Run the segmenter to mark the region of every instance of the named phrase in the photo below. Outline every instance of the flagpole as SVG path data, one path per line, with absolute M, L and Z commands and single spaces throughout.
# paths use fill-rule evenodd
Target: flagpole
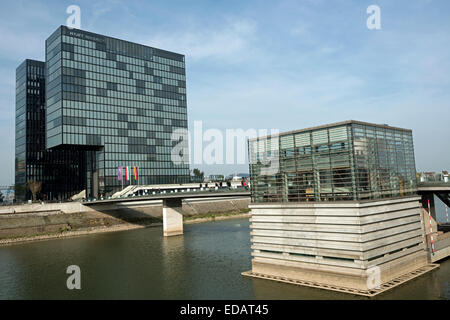
M 121 190 L 123 190 L 123 171 L 122 166 L 119 165 L 117 169 L 118 170 L 117 172 L 118 180 L 122 181 L 121 182 Z

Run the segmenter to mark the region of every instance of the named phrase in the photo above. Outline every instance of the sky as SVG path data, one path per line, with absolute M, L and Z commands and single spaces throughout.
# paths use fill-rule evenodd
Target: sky
M 446 0 L 344 0 L 236 1 L 232 0 L 190 1 L 36 1 L 2 1 L 0 15 L 0 161 L 3 167 L 0 185 L 12 185 L 14 178 L 15 69 L 25 58 L 44 60 L 44 42 L 59 25 L 65 25 L 68 17 L 66 7 L 77 4 L 81 10 L 81 29 L 184 54 L 186 59 L 188 117 L 190 130 L 194 121 L 203 121 L 203 129 L 213 128 L 224 131 L 228 129 L 277 129 L 282 132 L 351 119 L 412 129 L 415 147 L 416 166 L 418 171 L 438 171 L 450 168 L 450 125 L 450 2 Z M 195 165 L 207 174 L 241 172 L 248 172 L 248 164 L 236 165 Z M 370 15 L 366 11 L 370 5 L 379 5 L 381 16 L 381 30 L 368 30 L 366 23 Z

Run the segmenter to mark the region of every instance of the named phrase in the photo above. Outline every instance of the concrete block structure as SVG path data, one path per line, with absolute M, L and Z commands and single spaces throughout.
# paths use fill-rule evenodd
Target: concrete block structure
M 374 267 L 378 267 L 381 284 L 387 282 L 427 264 L 421 221 L 420 197 L 409 197 L 401 199 L 359 202 L 321 203 L 307 203 L 251 204 L 252 266 L 253 273 L 282 277 L 362 290 L 368 290 L 372 288 L 368 280 Z
M 272 160 L 279 162 L 279 170 L 272 175 L 263 175 L 263 154 L 267 152 L 261 145 L 267 144 L 267 137 L 249 140 L 249 149 L 252 199 L 251 208 L 251 227 L 252 270 L 243 274 L 251 276 L 359 294 L 372 295 L 426 272 L 428 265 L 423 226 L 421 197 L 416 194 L 415 169 L 411 130 L 351 121 L 334 124 L 270 136 Z

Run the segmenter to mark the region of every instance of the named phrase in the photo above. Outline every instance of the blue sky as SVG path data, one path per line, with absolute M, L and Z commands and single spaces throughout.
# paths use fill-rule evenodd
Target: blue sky
M 446 0 L 385 0 L 365 0 L 219 1 L 16 1 L 3 1 L 0 16 L 0 133 L 1 141 L 0 160 L 4 169 L 0 179 L 0 185 L 14 183 L 14 165 L 15 67 L 27 58 L 44 60 L 44 41 L 58 26 L 67 22 L 66 8 L 73 3 L 81 7 L 81 29 L 186 54 L 187 70 L 188 121 L 203 120 L 203 128 L 256 128 L 290 130 L 351 119 L 409 128 L 413 130 L 417 170 L 435 170 L 450 169 L 450 151 L 448 145 L 450 134 L 450 2 Z M 367 30 L 367 7 L 373 3 L 381 7 L 381 30 Z M 200 166 L 207 173 L 247 172 L 247 165 L 235 166 Z

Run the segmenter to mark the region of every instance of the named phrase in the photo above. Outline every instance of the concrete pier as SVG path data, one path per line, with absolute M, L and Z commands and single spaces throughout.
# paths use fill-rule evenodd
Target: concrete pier
M 306 281 L 321 285 L 352 289 L 362 292 L 369 291 L 404 275 L 428 265 L 421 219 L 422 210 L 419 196 L 373 201 L 310 202 L 292 203 L 265 203 L 251 204 L 252 268 L 246 275 L 264 276 L 295 281 Z
M 170 236 L 183 235 L 183 226 L 182 203 L 182 198 L 174 198 L 172 199 L 163 199 L 163 232 L 165 237 Z

